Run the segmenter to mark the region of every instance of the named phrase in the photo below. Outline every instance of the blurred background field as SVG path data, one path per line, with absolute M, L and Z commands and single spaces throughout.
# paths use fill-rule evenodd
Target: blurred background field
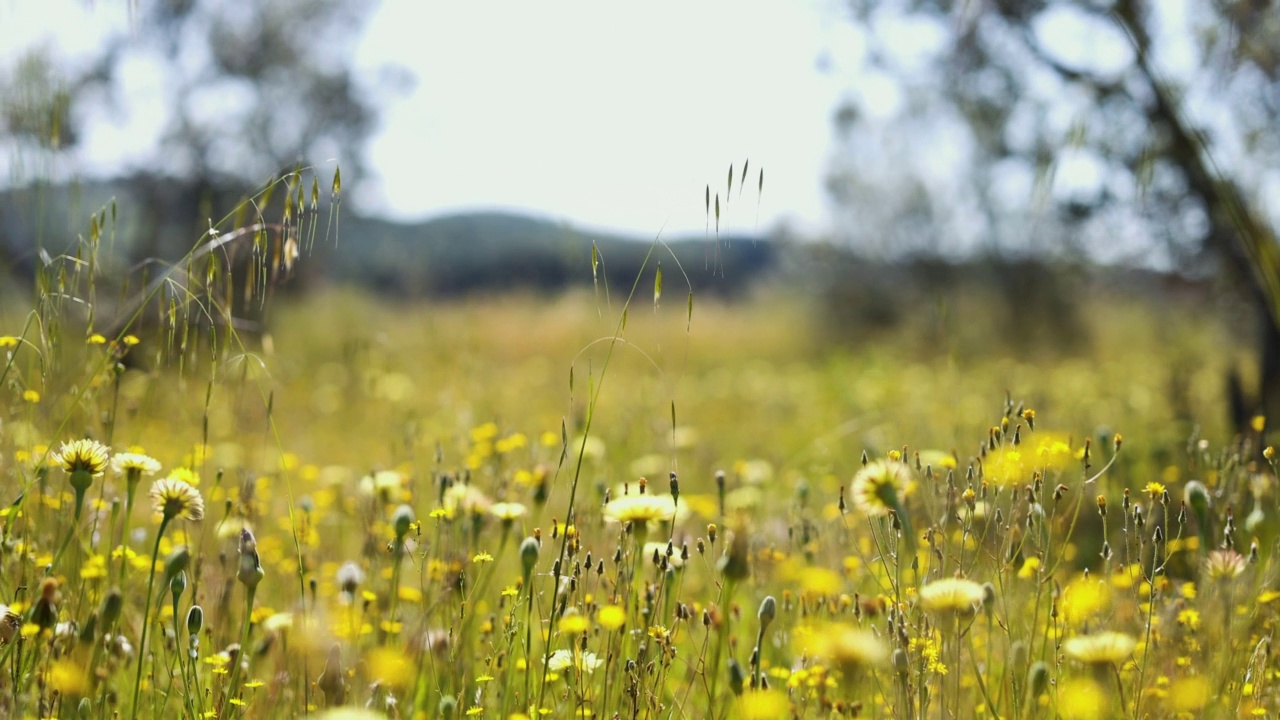
M 1272 429 L 1280 418 L 1279 27 L 1267 3 L 913 2 L 662 5 L 643 12 L 561 3 L 506 8 L 503 22 L 471 8 L 325 0 L 66 3 L 47 13 L 17 2 L 0 5 L 0 474 L 0 712 L 33 717 L 286 717 L 363 706 L 378 717 L 783 717 L 1243 717 L 1280 713 L 1274 650 L 1279 526 Z M 126 450 L 149 454 L 163 470 L 151 512 L 131 505 L 141 475 L 105 463 Z

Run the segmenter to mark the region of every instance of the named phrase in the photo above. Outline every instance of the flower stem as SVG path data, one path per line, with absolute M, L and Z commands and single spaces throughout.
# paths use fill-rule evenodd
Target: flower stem
M 145 644 L 149 619 L 150 607 L 154 590 L 155 568 L 158 558 L 161 540 L 171 517 L 165 515 L 161 521 L 154 545 L 142 625 L 138 648 L 138 659 L 131 716 L 134 720 L 138 717 L 141 677 L 146 655 L 146 648 Z

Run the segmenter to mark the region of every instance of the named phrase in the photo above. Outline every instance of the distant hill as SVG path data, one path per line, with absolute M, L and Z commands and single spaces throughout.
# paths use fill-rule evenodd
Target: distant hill
M 377 292 L 406 297 L 439 297 L 517 288 L 550 291 L 593 282 L 592 245 L 596 246 L 600 260 L 599 281 L 617 290 L 634 283 L 653 240 L 580 230 L 567 224 L 515 213 L 477 212 L 444 216 L 419 223 L 397 223 L 342 211 L 338 239 L 318 239 L 309 257 L 303 257 L 294 287 L 317 283 L 356 283 Z M 169 188 L 155 177 L 128 180 L 31 187 L 0 192 L 0 274 L 23 280 L 33 275 L 38 240 L 52 254 L 74 250 L 77 237 L 86 234 L 90 216 L 115 201 L 117 211 L 114 237 L 104 251 L 120 267 L 131 265 L 143 254 L 138 248 L 160 246 L 154 253 L 170 261 L 178 259 L 208 226 L 208 217 L 220 217 L 243 195 L 229 190 L 220 198 L 196 200 Z M 662 263 L 665 293 L 687 293 L 690 282 L 697 293 L 737 295 L 779 265 L 777 245 L 757 237 L 736 235 L 669 239 L 655 249 L 642 282 L 650 293 L 658 262 Z M 147 242 L 147 232 L 162 239 Z
M 599 280 L 614 288 L 629 287 L 640 271 L 652 242 L 644 239 L 586 231 L 564 224 L 518 214 L 488 212 L 445 216 L 418 224 L 402 224 L 361 217 L 344 217 L 337 246 L 317 247 L 311 267 L 330 279 L 352 280 L 384 292 L 410 296 L 445 295 L 518 288 L 551 291 L 570 285 L 592 283 L 592 245 L 597 248 L 600 261 Z M 723 236 L 719 238 L 674 239 L 654 249 L 643 282 L 650 287 L 658 262 L 662 262 L 665 292 L 686 292 L 691 282 L 695 291 L 731 295 L 745 290 L 754 280 L 771 271 L 777 263 L 776 245 L 762 239 L 742 236 Z

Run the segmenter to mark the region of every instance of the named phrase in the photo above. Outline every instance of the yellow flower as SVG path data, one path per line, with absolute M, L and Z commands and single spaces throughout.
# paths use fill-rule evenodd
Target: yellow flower
M 106 337 L 99 333 L 93 333 L 87 338 L 87 343 L 93 345 L 102 345 L 106 343 Z
M 84 696 L 89 690 L 88 678 L 83 668 L 70 660 L 60 660 L 52 663 L 46 677 L 46 681 L 50 687 L 63 695 L 78 697 Z
M 60 450 L 55 457 L 55 461 L 68 473 L 85 472 L 92 476 L 102 475 L 108 465 L 110 448 L 96 441 L 88 439 L 79 439 L 63 444 Z
M 406 687 L 414 679 L 415 669 L 407 654 L 398 650 L 388 647 L 373 649 L 366 657 L 369 676 L 386 684 L 395 687 Z
M 1127 660 L 1132 654 L 1137 644 L 1134 638 L 1126 634 L 1108 631 L 1089 635 L 1071 637 L 1063 643 L 1063 652 L 1071 658 L 1089 665 L 1108 664 L 1116 664 Z
M 160 462 L 142 453 L 125 452 L 117 454 L 112 457 L 110 464 L 113 471 L 119 474 L 127 474 L 133 470 L 140 475 L 151 476 L 158 472 L 161 468 Z
M 1081 576 L 1068 583 L 1063 591 L 1060 603 L 1061 614 L 1068 625 L 1079 626 L 1110 607 L 1112 596 L 1111 588 L 1100 579 Z
M 1215 695 L 1213 688 L 1209 680 L 1202 676 L 1181 678 L 1172 684 L 1165 702 L 1165 706 L 1168 711 L 1176 713 L 1195 713 L 1201 710 Z
M 984 591 L 981 584 L 962 578 L 945 578 L 930 583 L 920 588 L 919 595 L 920 604 L 926 611 L 968 613 L 973 612 L 984 599 Z
M 455 483 L 446 490 L 443 497 L 443 505 L 449 518 L 455 517 L 460 513 L 472 515 L 482 515 L 488 513 L 493 504 L 489 497 L 485 495 L 483 491 L 468 483 Z
M 24 391 L 22 396 L 24 401 L 32 404 L 39 403 L 41 396 L 39 392 L 33 389 L 29 389 Z
M 0 348 L 14 347 L 17 346 L 19 341 L 17 337 L 5 335 L 7 336 L 0 336 Z
M 988 453 L 983 462 L 984 477 L 993 482 L 1004 485 L 1019 485 L 1030 481 L 1032 473 L 1038 470 L 1044 472 L 1063 470 L 1074 458 L 1074 453 L 1064 434 L 1041 432 L 1017 446 L 1004 445 Z
M 827 625 L 797 627 L 793 633 L 793 642 L 798 654 L 808 653 L 830 664 L 839 666 L 848 671 L 858 668 L 868 668 L 884 664 L 889 659 L 889 651 L 885 643 L 873 633 L 846 623 L 836 623 Z
M 558 631 L 565 634 L 577 634 L 585 632 L 590 628 L 590 622 L 588 618 L 574 611 L 565 614 L 558 623 Z
M 526 506 L 520 503 L 510 502 L 501 502 L 492 504 L 487 511 L 496 518 L 504 522 L 510 522 L 526 514 L 527 510 Z
M 613 631 L 618 629 L 624 625 L 626 620 L 626 611 L 622 607 L 615 605 L 607 605 L 602 607 L 597 611 L 596 620 L 599 625 L 607 630 Z
M 675 518 L 677 508 L 675 499 L 670 495 L 632 494 L 611 501 L 603 508 L 605 519 L 621 523 L 646 523 L 654 521 L 669 521 Z
M 737 699 L 736 704 L 738 712 L 736 716 L 744 720 L 773 720 L 777 718 L 788 717 L 791 713 L 791 704 L 787 694 L 777 690 L 770 689 L 761 691 L 753 690 L 747 692 Z
M 1166 490 L 1166 486 L 1158 482 L 1148 482 L 1143 490 L 1149 495 L 1149 497 L 1153 500 L 1159 499 Z
M 1058 699 L 1057 707 L 1058 713 L 1065 720 L 1101 720 L 1112 715 L 1108 712 L 1109 698 L 1107 690 L 1093 681 L 1085 678 L 1079 678 L 1065 682 L 1057 695 Z
M 854 476 L 850 486 L 851 498 L 855 507 L 869 516 L 878 517 L 887 515 L 899 505 L 911 478 L 910 468 L 902 462 L 888 460 L 870 462 Z
M 590 674 L 604 662 L 595 654 L 588 651 L 573 651 L 563 649 L 553 652 L 547 662 L 548 671 L 559 673 L 570 668 L 574 668 L 586 674 Z
M 154 511 L 168 519 L 179 517 L 195 521 L 202 520 L 204 516 L 204 501 L 198 490 L 186 482 L 173 478 L 165 478 L 153 483 L 149 493 Z
M 1229 580 L 1240 576 L 1246 568 L 1246 559 L 1240 554 L 1232 550 L 1215 550 L 1209 554 L 1206 563 L 1207 576 L 1212 580 Z

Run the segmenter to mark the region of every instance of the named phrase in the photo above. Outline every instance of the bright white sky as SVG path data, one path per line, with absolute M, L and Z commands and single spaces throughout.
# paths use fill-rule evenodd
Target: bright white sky
M 818 230 L 828 225 L 821 179 L 831 144 L 831 113 L 850 80 L 820 71 L 819 59 L 858 50 L 840 17 L 840 0 L 771 2 L 659 0 L 623 8 L 594 2 L 424 3 L 417 0 L 385 0 L 372 15 L 354 61 L 372 75 L 385 65 L 406 69 L 416 80 L 405 94 L 383 99 L 381 128 L 368 147 L 368 164 L 375 176 L 354 194 L 364 209 L 407 221 L 475 207 L 534 211 L 581 225 L 648 235 L 704 232 L 704 186 L 724 192 L 727 167 L 750 160 L 749 190 L 726 205 L 721 230 L 765 231 L 785 219 L 802 229 Z M 89 57 L 110 33 L 130 32 L 129 2 L 0 0 L 0 65 L 8 66 L 22 50 L 46 43 L 64 62 Z M 93 177 L 147 153 L 162 122 L 164 98 L 146 67 L 124 74 L 138 90 L 138 103 L 88 131 L 82 147 L 64 170 Z M 764 192 L 757 207 L 754 186 L 758 168 L 765 170 Z

